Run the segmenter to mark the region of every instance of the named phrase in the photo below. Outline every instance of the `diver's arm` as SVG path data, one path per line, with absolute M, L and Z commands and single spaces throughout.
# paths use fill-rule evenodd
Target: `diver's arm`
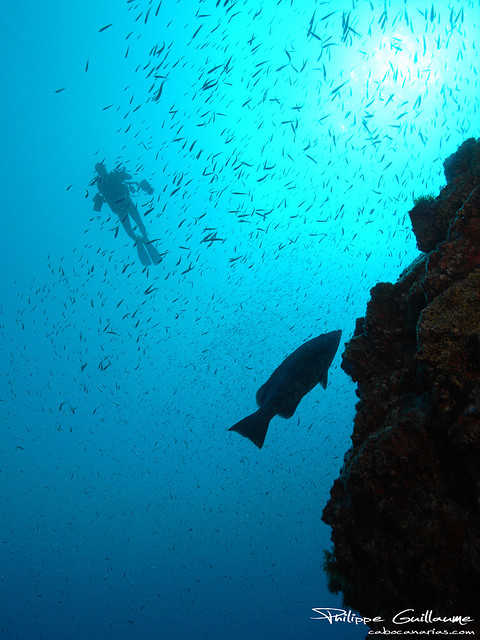
M 127 185 L 130 192 L 135 193 L 139 190 L 139 183 L 134 181 L 129 181 L 127 182 L 123 183 Z
M 139 184 L 138 182 L 138 187 L 142 189 L 145 193 L 149 194 L 153 194 L 153 188 L 148 182 L 145 178 Z

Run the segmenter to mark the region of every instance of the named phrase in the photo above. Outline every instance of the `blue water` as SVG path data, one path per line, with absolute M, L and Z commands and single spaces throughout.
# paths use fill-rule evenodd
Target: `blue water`
M 393 281 L 417 254 L 407 215 L 415 197 L 437 192 L 444 183 L 442 162 L 467 137 L 479 135 L 478 1 L 406 2 L 225 1 L 187 0 L 156 1 L 11 2 L 2 12 L 2 201 L 0 337 L 1 359 L 0 633 L 8 639 L 158 638 L 259 639 L 362 638 L 366 628 L 311 620 L 312 607 L 341 607 L 341 597 L 328 592 L 322 550 L 330 548 L 330 530 L 320 519 L 349 443 L 356 398 L 354 385 L 340 368 L 341 352 L 377 281 Z M 342 328 L 343 341 L 331 368 L 326 391 L 318 387 L 305 397 L 292 420 L 273 419 L 262 451 L 227 428 L 255 409 L 255 392 L 287 354 L 312 336 Z M 154 187 L 154 210 L 143 218 L 158 251 L 169 251 L 160 264 L 144 269 L 133 245 L 106 208 L 93 212 L 94 164 L 103 159 L 110 170 L 118 163 Z M 150 196 L 132 196 L 144 215 Z M 209 228 L 225 241 L 203 242 Z

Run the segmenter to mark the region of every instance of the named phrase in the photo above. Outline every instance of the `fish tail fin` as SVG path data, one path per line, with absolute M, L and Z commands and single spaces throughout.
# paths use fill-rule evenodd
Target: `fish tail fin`
M 266 435 L 271 418 L 272 419 L 273 415 L 261 408 L 235 424 L 228 429 L 231 431 L 235 431 L 252 441 L 257 447 L 262 448 Z

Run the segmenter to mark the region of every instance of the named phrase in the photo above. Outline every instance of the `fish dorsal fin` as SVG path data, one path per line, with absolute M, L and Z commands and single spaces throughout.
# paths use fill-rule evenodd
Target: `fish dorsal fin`
M 324 389 L 326 389 L 328 381 L 328 369 L 326 369 L 322 374 L 322 375 L 320 378 L 320 383 Z

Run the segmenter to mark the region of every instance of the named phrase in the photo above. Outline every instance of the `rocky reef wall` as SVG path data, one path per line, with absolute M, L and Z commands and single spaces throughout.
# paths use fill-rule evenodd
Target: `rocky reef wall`
M 468 139 L 443 163 L 447 183 L 438 196 L 419 199 L 409 214 L 421 255 L 404 271 L 396 283 L 378 283 L 372 290 L 365 317 L 357 319 L 355 331 L 343 354 L 342 367 L 359 386 L 352 442 L 323 513 L 323 520 L 332 527 L 333 552 L 326 563 L 332 590 L 342 590 L 345 604 L 366 616 L 381 616 L 388 620 L 396 612 L 409 607 L 418 610 L 432 610 L 439 615 L 464 614 L 480 619 L 480 140 Z

